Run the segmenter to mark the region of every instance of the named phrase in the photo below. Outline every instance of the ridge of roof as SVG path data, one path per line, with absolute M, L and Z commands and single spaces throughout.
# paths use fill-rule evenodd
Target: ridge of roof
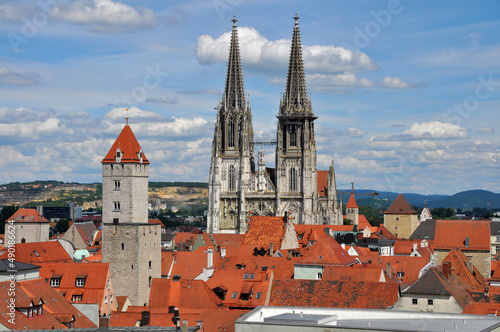
M 11 221 L 20 222 L 35 222 L 41 223 L 39 222 L 49 223 L 50 221 L 48 220 L 35 209 L 29 208 L 21 208 L 16 211 L 11 217 L 6 219 L 5 222 Z
M 384 213 L 385 214 L 418 214 L 415 210 L 409 203 L 404 196 L 400 193 L 389 207 Z

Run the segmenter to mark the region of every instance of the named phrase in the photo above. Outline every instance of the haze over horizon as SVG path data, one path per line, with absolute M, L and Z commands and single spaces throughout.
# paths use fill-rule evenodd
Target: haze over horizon
M 0 62 L 0 134 L 0 183 L 49 179 L 82 182 L 101 182 L 101 161 L 125 124 L 125 108 L 129 108 L 130 125 L 151 164 L 150 181 L 208 181 L 210 157 L 217 103 L 224 86 L 231 20 L 236 14 L 246 92 L 249 96 L 256 141 L 274 141 L 280 93 L 284 91 L 294 14 L 298 11 L 307 86 L 312 96 L 319 169 L 327 169 L 334 159 L 338 189 L 345 189 L 351 181 L 364 188 L 395 192 L 449 195 L 471 189 L 497 190 L 499 180 L 500 142 L 494 123 L 500 123 L 500 17 L 500 2 L 491 0 L 478 3 L 463 1 L 425 3 L 406 1 L 372 2 L 350 1 L 305 3 L 300 1 L 276 2 L 229 0 L 199 1 L 142 1 L 139 7 L 135 1 L 89 0 L 43 2 L 5 0 L 0 5 L 0 22 L 2 58 Z M 264 146 L 268 166 L 274 167 L 274 146 Z

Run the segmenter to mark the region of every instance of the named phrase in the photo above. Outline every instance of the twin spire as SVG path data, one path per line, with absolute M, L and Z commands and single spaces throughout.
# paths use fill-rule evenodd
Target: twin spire
M 298 20 L 299 20 L 297 12 L 293 19 L 295 20 L 292 41 L 285 94 L 282 103 L 280 114 L 295 113 L 299 113 L 303 115 L 312 115 L 312 111 L 306 87 L 304 68 Z M 223 103 L 230 109 L 243 109 L 245 105 L 245 96 L 240 53 L 238 39 L 238 35 L 235 16 L 233 16 L 233 28 L 231 34 L 231 38 L 227 72 Z

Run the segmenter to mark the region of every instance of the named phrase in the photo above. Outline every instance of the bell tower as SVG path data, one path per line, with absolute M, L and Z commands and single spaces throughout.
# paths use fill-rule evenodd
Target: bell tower
M 233 28 L 231 32 L 231 38 L 225 86 L 224 92 L 217 107 L 217 117 L 212 147 L 212 153 L 209 178 L 209 206 L 207 220 L 208 233 L 246 233 L 245 191 L 249 189 L 255 168 L 253 141 L 253 131 L 251 110 L 245 94 L 238 39 L 238 33 L 236 24 L 237 20 L 233 18 Z
M 314 122 L 316 118 L 313 113 L 310 99 L 307 92 L 301 46 L 298 17 L 296 12 L 289 63 L 286 89 L 281 98 L 278 118 L 276 156 L 276 173 L 277 215 L 283 215 L 287 211 L 291 211 L 299 224 L 312 224 L 317 223 L 317 185 L 316 146 L 314 136 Z

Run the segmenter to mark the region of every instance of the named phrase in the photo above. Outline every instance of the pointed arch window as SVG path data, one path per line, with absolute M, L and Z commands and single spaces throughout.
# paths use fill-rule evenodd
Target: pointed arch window
M 236 179 L 234 165 L 230 165 L 229 167 L 228 186 L 228 190 L 231 191 L 235 191 L 235 185 Z
M 296 192 L 297 190 L 297 178 L 296 169 L 291 167 L 289 177 L 289 181 L 290 191 L 292 192 Z
M 236 132 L 235 128 L 236 124 L 235 124 L 234 120 L 230 119 L 228 122 L 227 127 L 227 146 L 230 148 L 234 148 L 235 146 L 235 132 Z
M 296 147 L 297 145 L 297 129 L 295 125 L 291 125 L 288 127 L 289 141 L 291 147 Z

